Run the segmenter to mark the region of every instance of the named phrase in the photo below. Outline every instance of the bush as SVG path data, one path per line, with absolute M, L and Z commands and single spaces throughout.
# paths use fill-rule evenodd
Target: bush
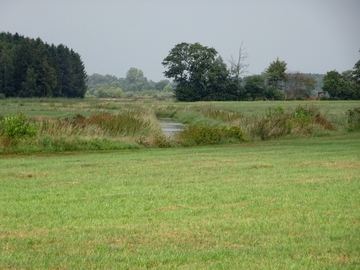
M 226 126 L 197 125 L 196 125 L 192 126 L 188 126 L 182 131 L 175 135 L 177 140 L 179 140 L 181 144 L 185 146 L 194 145 L 207 145 L 223 143 L 228 142 L 239 141 L 244 141 L 244 136 L 243 132 L 239 127 L 235 126 L 228 127 Z
M 255 123 L 251 132 L 253 136 L 258 136 L 263 140 L 267 140 L 290 134 L 311 134 L 320 129 L 332 130 L 336 128 L 322 115 L 317 107 L 313 106 L 306 107 L 298 106 L 292 111 L 286 111 L 281 107 L 273 107 L 268 109 L 264 117 L 261 117 L 255 120 Z
M 348 130 L 351 131 L 360 130 L 360 107 L 355 107 L 354 109 L 350 110 L 347 111 L 348 123 Z
M 12 140 L 16 140 L 27 137 L 32 137 L 36 136 L 37 132 L 37 129 L 35 125 L 31 124 L 30 123 L 30 122 L 21 111 L 19 114 L 11 116 L 6 116 L 1 120 L 0 125 L 0 133 L 2 136 Z
M 37 133 L 37 129 L 35 125 L 31 124 L 29 120 L 25 117 L 23 113 L 20 112 L 18 115 L 8 116 L 3 117 L 0 121 L 0 134 L 3 151 L 5 153 L 9 153 L 16 149 L 18 144 L 21 139 L 34 137 Z
M 254 125 L 253 135 L 258 136 L 263 140 L 267 140 L 275 138 L 280 136 L 285 135 L 290 133 L 291 129 L 288 123 L 289 118 L 289 114 L 285 113 L 285 110 L 281 107 L 270 107 L 266 112 L 265 117 L 259 119 L 255 126 Z

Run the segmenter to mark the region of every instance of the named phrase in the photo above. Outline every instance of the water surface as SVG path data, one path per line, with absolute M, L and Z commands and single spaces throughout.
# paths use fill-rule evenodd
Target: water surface
M 162 130 L 165 136 L 170 137 L 176 133 L 182 131 L 184 127 L 184 124 L 177 122 L 172 118 L 159 118 L 159 121 L 162 128 Z

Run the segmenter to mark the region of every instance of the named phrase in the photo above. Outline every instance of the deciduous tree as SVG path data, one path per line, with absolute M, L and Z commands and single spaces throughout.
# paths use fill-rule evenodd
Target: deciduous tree
M 251 75 L 253 76 L 246 77 L 245 80 L 245 87 L 246 95 L 252 99 L 254 101 L 259 99 L 263 99 L 265 97 L 265 93 L 266 89 L 265 82 L 263 77 L 259 75 Z
M 284 83 L 286 79 L 286 73 L 287 63 L 284 61 L 280 61 L 278 57 L 275 61 L 271 62 L 268 68 L 266 69 L 267 83 L 268 86 L 277 89 L 282 89 Z
M 170 52 L 168 56 L 164 59 L 162 63 L 167 70 L 164 73 L 167 78 L 172 78 L 176 84 L 175 97 L 180 101 L 220 100 L 227 100 L 236 98 L 237 85 L 231 84 L 229 72 L 225 63 L 214 48 L 204 46 L 198 43 L 191 44 L 187 43 L 179 43 Z
M 315 88 L 316 80 L 311 77 L 307 77 L 298 71 L 296 72 L 292 72 L 286 73 L 285 86 L 285 97 L 288 99 L 294 99 L 305 98 L 310 97 L 311 93 L 311 91 Z
M 247 71 L 247 69 L 249 66 L 250 65 L 245 63 L 245 62 L 248 57 L 248 55 L 246 51 L 246 48 L 243 48 L 243 43 L 240 44 L 237 60 L 232 55 L 230 60 L 228 60 L 230 64 L 230 74 L 233 79 L 239 83 L 241 82 L 241 79 Z
M 359 99 L 360 97 L 355 81 L 351 75 L 351 71 L 340 74 L 340 73 L 334 70 L 327 72 L 323 80 L 323 90 L 329 93 L 331 99 L 345 99 L 343 100 L 352 99 Z

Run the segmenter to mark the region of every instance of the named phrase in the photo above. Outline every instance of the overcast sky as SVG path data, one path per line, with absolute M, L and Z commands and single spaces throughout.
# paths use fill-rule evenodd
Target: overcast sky
M 114 75 L 118 77 L 125 77 L 128 70 L 132 67 L 141 69 L 149 80 L 157 81 L 164 79 L 162 61 L 176 44 L 183 42 L 192 43 L 198 42 L 203 45 L 215 48 L 224 60 L 237 56 L 239 47 L 242 42 L 248 54 L 249 74 L 260 74 L 273 61 L 278 57 L 286 62 L 289 70 L 307 73 L 324 73 L 335 69 L 341 72 L 352 68 L 360 58 L 360 0 L 181 0 L 25 0 L 0 0 L 0 32 L 8 32 L 34 38 L 40 37 L 44 42 L 57 45 L 62 43 L 80 54 L 89 75 L 94 73 Z

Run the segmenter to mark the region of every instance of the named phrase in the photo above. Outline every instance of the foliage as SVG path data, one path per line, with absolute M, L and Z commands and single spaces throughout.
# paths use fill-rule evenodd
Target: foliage
M 86 83 L 85 85 L 86 75 L 84 65 L 79 54 L 61 44 L 57 46 L 44 43 L 40 38 L 35 39 L 26 38 L 17 34 L 4 33 L 4 32 L 0 34 L 0 92 L 7 97 L 84 97 L 86 90 Z
M 28 137 L 32 137 L 36 136 L 37 132 L 37 129 L 35 125 L 30 123 L 30 122 L 25 115 L 21 112 L 16 115 L 5 116 L 0 122 L 0 135 L 1 135 L 12 140 L 16 140 Z
M 246 96 L 250 98 L 250 99 L 254 101 L 256 100 L 263 99 L 265 94 L 266 90 L 264 79 L 262 76 L 258 75 L 254 75 L 252 76 L 246 77 L 245 82 L 245 87 Z
M 88 76 L 87 83 L 88 90 L 86 94 L 90 96 L 102 98 L 112 98 L 135 97 L 169 98 L 173 96 L 173 88 L 168 80 L 162 80 L 156 83 L 151 81 L 148 81 L 141 70 L 134 68 L 130 68 L 127 73 L 126 78 L 117 78 L 116 76 L 108 75 L 93 74 Z
M 336 99 L 353 100 L 360 99 L 360 59 L 354 66 L 352 70 L 345 71 L 341 74 L 335 70 L 329 71 L 325 76 L 323 80 L 323 90 L 329 93 L 331 99 Z
M 256 121 L 252 131 L 253 136 L 259 136 L 263 140 L 267 140 L 290 134 L 291 129 L 288 124 L 289 116 L 282 107 L 270 107 L 266 112 L 265 116 L 262 117 Z
M 321 92 L 323 91 L 322 89 L 323 83 L 323 79 L 325 75 L 325 74 L 306 73 L 302 73 L 302 75 L 308 78 L 312 78 L 315 82 L 314 91 L 315 89 L 316 96 L 318 95 L 317 92 Z
M 147 79 L 144 75 L 142 70 L 132 67 L 127 71 L 125 81 L 125 88 L 129 91 L 138 91 L 151 89 L 147 81 Z
M 286 69 L 287 63 L 284 61 L 280 61 L 278 57 L 275 61 L 271 62 L 269 66 L 266 70 L 265 72 L 267 79 L 267 85 L 272 88 L 278 89 L 282 89 L 282 85 L 286 80 Z
M 218 127 L 224 126 L 229 127 L 233 126 L 238 127 L 243 131 L 243 136 L 248 140 L 267 140 L 284 136 L 293 137 L 338 134 L 346 131 L 349 126 L 348 117 L 344 112 L 360 105 L 355 101 L 279 101 L 273 102 L 267 101 L 245 102 L 212 102 L 182 103 L 171 101 L 148 100 L 140 99 L 136 101 L 123 100 L 77 99 L 8 99 L 0 101 L 0 111 L 16 114 L 20 108 L 31 119 L 30 123 L 37 127 L 37 135 L 33 137 L 25 137 L 18 141 L 16 148 L 10 150 L 17 153 L 68 151 L 107 149 L 124 149 L 138 147 L 177 147 L 182 145 L 182 141 L 162 136 L 161 127 L 157 117 L 169 117 L 188 126 L 196 126 Z M 218 143 L 238 143 L 237 138 L 223 134 Z M 9 139 L 1 139 L 0 148 L 9 150 L 12 144 Z M 186 144 L 197 144 L 193 141 L 187 141 Z
M 101 98 L 120 98 L 125 96 L 125 95 L 121 88 L 109 87 L 111 88 L 104 88 L 104 87 L 100 85 L 96 85 L 95 87 L 94 94 L 96 97 Z
M 15 115 L 6 116 L 0 119 L 0 136 L 1 140 L 0 141 L 2 145 L 3 151 L 5 153 L 17 152 L 17 147 L 20 141 L 24 139 L 34 137 L 37 133 L 37 129 L 36 125 L 30 123 L 30 122 L 22 112 Z
M 315 87 L 316 82 L 314 78 L 302 74 L 302 73 L 298 72 L 295 72 L 291 73 L 286 73 L 285 86 L 284 90 L 286 98 L 287 99 L 302 99 L 310 97 L 311 93 L 311 92 Z
M 229 126 L 231 127 L 223 126 L 199 125 L 192 126 L 187 126 L 184 130 L 180 132 L 176 135 L 176 139 L 180 141 L 181 144 L 185 146 L 194 145 L 207 145 L 223 143 L 224 142 L 235 141 L 239 142 L 244 141 L 244 136 L 243 132 L 239 127 L 235 126 Z
M 284 100 L 285 98 L 285 96 L 281 90 L 271 87 L 266 87 L 266 89 L 264 95 L 264 99 L 269 100 Z
M 228 72 L 226 65 L 215 49 L 204 46 L 198 43 L 191 44 L 185 43 L 179 43 L 170 52 L 168 56 L 164 59 L 162 63 L 167 70 L 164 73 L 167 78 L 173 78 L 174 82 L 176 83 L 175 94 L 176 99 L 180 101 L 221 100 L 236 100 L 238 95 L 238 84 L 229 79 L 229 70 Z
M 66 135 L 64 134 L 75 135 L 95 135 L 103 137 L 130 136 L 136 136 L 148 134 L 151 129 L 151 122 L 136 111 L 129 111 L 117 114 L 104 113 L 94 114 L 87 117 L 80 114 L 78 114 L 72 118 L 59 119 L 55 121 L 53 120 L 42 120 L 38 131 L 42 134 L 48 134 L 55 135 L 59 134 Z
M 258 136 L 263 140 L 267 140 L 291 134 L 300 134 L 302 135 L 311 134 L 320 129 L 331 130 L 335 129 L 334 125 L 329 122 L 320 112 L 318 107 L 312 106 L 298 106 L 294 109 L 286 111 L 281 107 L 270 107 L 266 112 L 265 116 L 259 118 L 254 120 L 255 124 L 254 124 L 251 132 L 254 136 Z
M 345 73 L 341 74 L 335 70 L 327 72 L 323 80 L 323 90 L 329 93 L 331 99 L 360 99 L 360 88 L 357 87 L 354 79 L 351 75 L 351 73 L 343 72 Z
M 350 132 L 351 131 L 356 130 L 360 130 L 360 107 L 354 107 L 356 108 L 347 111 L 348 123 Z
M 360 60 L 358 61 L 357 61 L 353 68 L 352 73 L 354 80 L 358 87 L 360 87 Z M 358 91 L 360 91 L 359 88 Z

